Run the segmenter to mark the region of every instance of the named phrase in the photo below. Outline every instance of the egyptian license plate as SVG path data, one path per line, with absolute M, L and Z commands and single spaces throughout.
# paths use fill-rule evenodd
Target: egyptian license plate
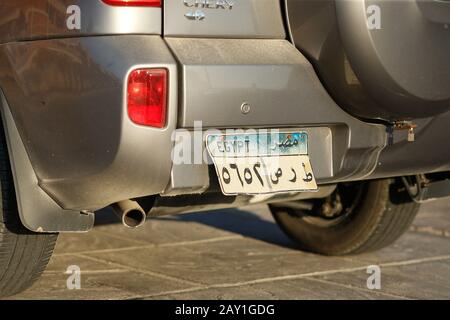
M 318 190 L 308 154 L 308 136 L 306 132 L 278 132 L 276 133 L 226 134 L 213 134 L 206 137 L 207 149 L 214 163 L 222 191 L 226 195 L 249 194 L 262 194 L 292 192 Z

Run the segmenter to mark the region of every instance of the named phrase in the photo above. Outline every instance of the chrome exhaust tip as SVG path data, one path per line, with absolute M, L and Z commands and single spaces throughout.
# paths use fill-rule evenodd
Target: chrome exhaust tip
M 147 216 L 145 212 L 141 206 L 135 201 L 129 200 L 125 200 L 116 203 L 112 205 L 112 207 L 121 220 L 123 225 L 128 228 L 137 228 L 143 225 L 146 221 Z

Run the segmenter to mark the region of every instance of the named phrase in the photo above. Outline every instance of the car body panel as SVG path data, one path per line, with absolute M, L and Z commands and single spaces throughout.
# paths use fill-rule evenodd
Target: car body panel
M 216 1 L 209 1 L 208 5 L 201 1 L 190 0 L 182 1 L 166 0 L 164 10 L 164 35 L 171 37 L 204 37 L 227 38 L 260 38 L 285 39 L 284 23 L 282 17 L 282 13 L 281 2 L 277 0 L 256 0 L 234 1 L 235 0 L 222 1 L 223 5 L 216 5 Z M 203 18 L 188 18 L 194 13 L 201 14 Z
M 358 117 L 365 119 L 379 119 L 387 121 L 412 120 L 431 117 L 447 112 L 450 108 L 450 64 L 447 59 L 450 54 L 450 27 L 450 4 L 439 1 L 390 1 L 368 0 L 337 1 L 332 0 L 285 0 L 292 40 L 295 44 L 311 61 L 330 94 L 345 110 Z M 435 21 L 421 9 L 422 4 L 440 9 L 440 19 L 446 16 L 447 21 Z
M 165 42 L 158 36 L 106 36 L 34 41 L 25 43 L 6 44 L 0 47 L 0 55 L 4 72 L 0 79 L 1 84 L 39 181 L 39 185 L 65 209 L 93 210 L 120 200 L 163 192 L 170 181 L 171 165 L 172 132 L 180 123 L 178 113 L 177 85 L 178 81 L 175 60 Z M 333 171 L 318 174 L 328 180 L 362 177 L 370 173 L 375 167 L 377 156 L 386 143 L 385 126 L 365 123 L 350 116 L 335 105 L 320 85 L 308 63 L 288 42 L 281 44 L 289 54 L 283 58 L 292 62 L 286 67 L 288 71 L 276 83 L 283 84 L 291 78 L 302 80 L 310 101 L 299 105 L 296 101 L 303 99 L 301 90 L 295 91 L 295 86 L 281 91 L 286 93 L 297 92 L 299 96 L 288 96 L 282 113 L 270 103 L 263 105 L 265 114 L 257 112 L 249 117 L 239 112 L 239 118 L 219 113 L 220 109 L 227 110 L 234 108 L 240 111 L 240 104 L 232 105 L 222 96 L 213 97 L 223 101 L 216 110 L 197 104 L 207 112 L 194 116 L 202 120 L 205 127 L 317 127 L 324 126 L 331 127 L 336 138 L 333 142 Z M 144 66 L 169 69 L 170 87 L 168 126 L 161 130 L 134 125 L 128 118 L 125 107 L 125 94 L 127 74 L 133 69 Z M 275 69 L 274 63 L 281 63 L 278 57 L 272 64 L 264 64 L 262 59 L 255 67 L 255 71 L 240 75 L 243 81 L 259 83 L 253 76 Z M 264 58 L 267 62 L 281 52 L 279 41 L 256 39 L 272 53 Z M 273 90 L 260 90 L 249 91 L 242 97 L 247 101 L 255 101 Z M 229 83 L 224 70 L 223 83 L 213 83 L 218 94 L 226 94 Z M 238 45 L 245 46 L 241 41 L 250 41 L 250 45 L 255 45 L 251 40 L 211 40 L 219 47 L 233 47 L 227 41 L 238 41 Z M 191 92 L 199 92 L 204 89 L 204 82 L 197 81 Z M 172 38 L 171 43 L 179 61 L 183 61 L 183 53 L 177 51 L 174 45 L 176 40 Z M 254 56 L 251 50 L 246 56 L 240 58 L 248 62 Z M 358 158 L 368 153 L 373 155 L 362 162 Z M 48 65 L 44 74 L 39 67 L 44 64 Z M 190 123 L 185 122 L 180 127 L 190 127 Z M 204 41 L 192 39 L 191 44 Z M 353 135 L 350 130 L 355 130 L 360 135 Z M 185 84 L 188 79 L 180 78 Z
M 166 186 L 170 173 L 171 133 L 176 128 L 177 110 L 177 81 L 176 63 L 160 36 L 104 36 L 46 40 L 13 43 L 0 46 L 1 68 L 0 84 L 8 101 L 17 126 L 39 180 L 39 185 L 65 209 L 98 209 L 116 201 L 118 195 L 124 199 L 161 192 Z M 125 103 L 126 81 L 129 71 L 141 67 L 155 67 L 169 69 L 170 88 L 167 125 L 163 130 L 134 125 L 126 114 Z M 41 65 L 46 65 L 46 70 L 42 73 Z
M 162 28 L 162 8 L 128 7 L 122 7 L 110 6 L 99 0 L 14 0 L 14 1 L 0 1 L 0 43 L 22 40 L 45 39 L 61 37 L 90 36 L 112 34 L 161 34 Z M 68 20 L 70 16 L 78 12 L 80 16 L 80 28 L 68 28 Z
M 415 142 L 407 142 L 407 131 L 395 132 L 393 142 L 386 147 L 380 154 L 377 168 L 369 177 L 373 179 L 389 177 L 415 175 L 419 173 L 444 172 L 450 170 L 450 149 L 448 146 L 448 139 L 450 124 L 450 112 L 445 113 L 434 117 L 418 120 L 417 123 L 418 127 L 415 131 Z
M 433 141 L 443 143 L 449 120 L 448 113 L 417 120 L 417 142 L 409 143 L 404 132 L 392 132 L 390 123 L 364 121 L 345 111 L 339 100 L 334 100 L 306 56 L 288 40 L 290 36 L 283 23 L 284 6 L 275 0 L 248 0 L 236 2 L 232 9 L 204 9 L 205 19 L 193 21 L 184 15 L 192 9 L 181 1 L 165 1 L 165 12 L 159 8 L 122 8 L 109 6 L 98 0 L 56 0 L 39 2 L 22 0 L 0 5 L 0 31 L 0 88 L 3 92 L 2 109 L 8 143 L 13 164 L 20 163 L 16 157 L 23 158 L 24 173 L 14 172 L 22 221 L 28 229 L 39 232 L 57 231 L 66 232 L 87 230 L 93 225 L 91 212 L 119 201 L 144 197 L 156 199 L 152 214 L 174 213 L 191 209 L 217 208 L 243 204 L 303 199 L 314 195 L 295 193 L 283 195 L 228 197 L 221 195 L 215 171 L 209 163 L 174 165 L 172 158 L 175 134 L 182 131 L 194 136 L 197 121 L 202 123 L 200 134 L 209 129 L 259 129 L 302 130 L 309 133 L 311 162 L 320 188 L 318 195 L 326 196 L 338 182 L 395 176 L 399 173 L 422 173 L 450 169 L 450 155 L 443 151 L 436 157 L 427 156 L 437 152 Z M 135 68 L 166 68 L 169 73 L 167 125 L 163 130 L 136 125 L 128 117 L 126 105 L 128 75 Z M 78 5 L 82 11 L 81 30 L 66 30 L 67 6 Z M 249 112 L 241 112 L 244 102 L 250 106 Z M 42 15 L 43 19 L 38 22 L 36 12 Z M 40 208 L 46 212 L 35 212 L 32 208 Z M 402 170 L 402 163 L 409 167 Z
M 16 126 L 9 106 L 4 95 L 0 90 L 0 103 L 3 126 L 5 129 L 5 136 L 7 143 L 10 162 L 14 180 L 18 209 L 21 221 L 26 228 L 33 231 L 42 233 L 57 232 L 85 232 L 90 230 L 94 224 L 94 213 L 86 211 L 82 212 L 78 210 L 64 210 L 41 188 Z

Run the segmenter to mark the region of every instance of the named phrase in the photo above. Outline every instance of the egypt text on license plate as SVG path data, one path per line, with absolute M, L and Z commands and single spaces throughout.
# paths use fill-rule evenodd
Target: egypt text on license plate
M 317 190 L 317 186 L 308 154 L 308 136 L 306 132 L 297 131 L 298 132 L 257 133 L 245 134 L 213 134 L 206 137 L 207 149 L 214 163 L 222 191 L 226 195 L 249 194 L 260 194 L 293 192 Z

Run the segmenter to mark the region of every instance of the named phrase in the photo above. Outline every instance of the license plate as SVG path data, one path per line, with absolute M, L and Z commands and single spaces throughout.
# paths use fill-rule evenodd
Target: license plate
M 308 191 L 318 190 L 308 154 L 308 136 L 306 132 L 279 132 L 277 133 L 267 133 L 208 135 L 206 139 L 207 149 L 214 163 L 222 191 L 226 195 L 249 194 L 263 194 Z

